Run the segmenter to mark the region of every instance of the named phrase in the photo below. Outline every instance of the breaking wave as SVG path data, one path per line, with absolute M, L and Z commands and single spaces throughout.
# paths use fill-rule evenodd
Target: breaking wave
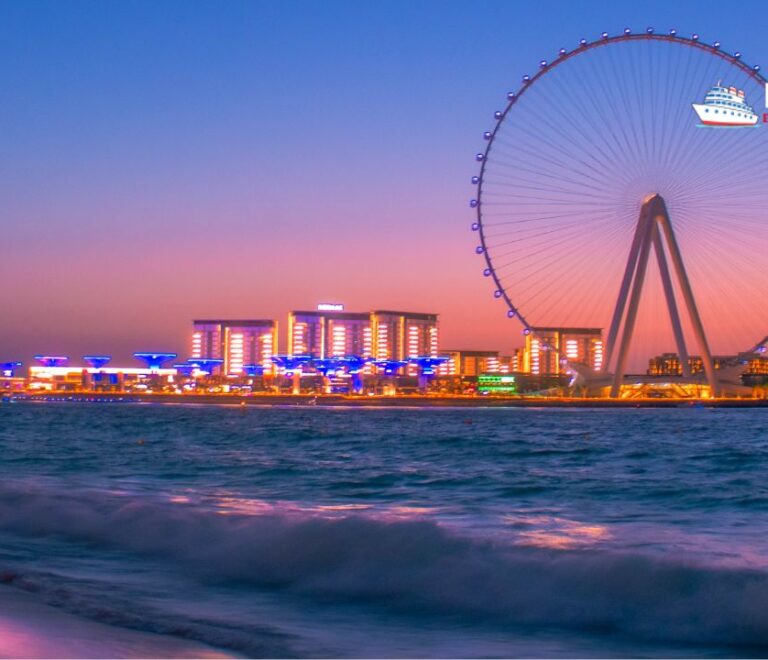
M 594 635 L 614 634 L 655 642 L 768 647 L 768 573 L 757 570 L 728 568 L 599 550 L 553 550 L 521 547 L 457 534 L 429 521 L 388 522 L 357 515 L 333 519 L 294 514 L 227 515 L 186 504 L 162 502 L 147 497 L 129 498 L 96 492 L 70 492 L 27 484 L 0 487 L 0 531 L 28 537 L 55 537 L 100 548 L 126 551 L 171 562 L 190 577 L 204 583 L 232 584 L 242 588 L 288 592 L 313 600 L 380 607 L 412 616 L 458 615 L 468 623 L 591 631 Z M 6 571 L 1 580 L 25 588 L 24 577 Z

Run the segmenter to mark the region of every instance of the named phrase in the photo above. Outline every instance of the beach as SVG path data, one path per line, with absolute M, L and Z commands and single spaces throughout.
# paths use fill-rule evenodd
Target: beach
M 31 594 L 9 586 L 0 586 L 0 658 L 103 658 L 108 657 L 141 658 L 151 657 L 162 658 L 226 658 L 237 657 L 230 653 L 217 650 L 209 646 L 171 636 L 160 635 L 102 624 L 47 605 Z

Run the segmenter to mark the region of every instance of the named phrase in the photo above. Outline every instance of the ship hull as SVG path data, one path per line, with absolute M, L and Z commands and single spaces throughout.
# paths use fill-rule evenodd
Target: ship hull
M 724 112 L 720 113 L 721 119 L 713 111 L 713 107 L 702 104 L 691 104 L 694 110 L 698 116 L 702 124 L 708 126 L 735 127 L 751 127 L 756 125 L 758 121 L 758 115 L 742 113 L 741 118 L 738 113 L 731 115 L 726 115 Z

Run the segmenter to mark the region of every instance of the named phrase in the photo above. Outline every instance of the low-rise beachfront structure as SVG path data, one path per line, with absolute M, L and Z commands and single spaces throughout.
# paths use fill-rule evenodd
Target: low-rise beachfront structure
M 30 366 L 27 387 L 31 391 L 52 391 L 135 392 L 157 391 L 162 392 L 172 392 L 177 390 L 177 370 L 173 368 L 162 368 L 158 369 L 125 367 L 108 367 L 100 368 L 73 366 L 40 366 Z

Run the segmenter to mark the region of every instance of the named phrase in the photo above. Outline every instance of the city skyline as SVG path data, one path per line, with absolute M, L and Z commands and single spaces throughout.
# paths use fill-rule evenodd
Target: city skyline
M 24 358 L 40 351 L 78 355 L 101 350 L 126 359 L 134 350 L 184 350 L 189 318 L 273 318 L 320 300 L 343 300 L 349 308 L 429 309 L 441 315 L 442 345 L 509 351 L 523 342 L 519 326 L 509 322 L 483 279 L 469 231 L 472 159 L 506 90 L 543 56 L 583 35 L 595 38 L 601 30 L 653 24 L 693 31 L 741 50 L 755 63 L 765 54 L 752 17 L 734 16 L 718 4 L 681 3 L 671 8 L 655 2 L 638 9 L 592 2 L 587 11 L 556 3 L 561 20 L 553 25 L 543 11 L 517 4 L 487 3 L 476 6 L 391 3 L 372 14 L 338 2 L 336 23 L 314 29 L 328 11 L 319 3 L 233 5 L 225 14 L 209 3 L 187 12 L 182 3 L 120 5 L 39 3 L 1 6 L 4 59 L 18 65 L 6 74 L 10 97 L 0 113 L 6 127 L 3 222 L 8 249 L 3 258 L 5 324 L 0 327 L 2 359 Z M 509 32 L 486 30 L 493 17 L 512 26 Z

